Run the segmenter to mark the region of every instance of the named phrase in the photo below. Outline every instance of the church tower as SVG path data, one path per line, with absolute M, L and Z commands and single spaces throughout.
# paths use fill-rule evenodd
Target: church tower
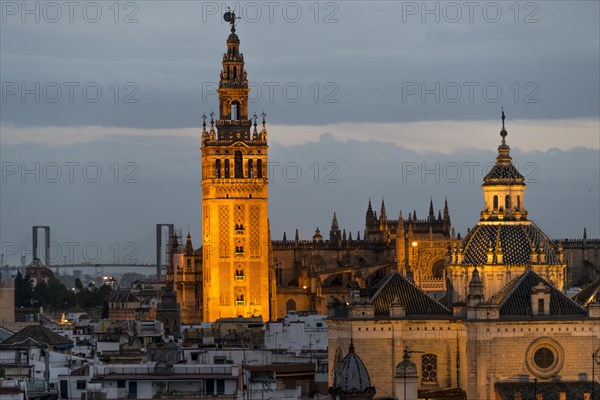
M 447 267 L 451 302 L 472 302 L 487 301 L 515 278 L 521 276 L 530 269 L 549 282 L 559 290 L 563 290 L 566 279 L 566 265 L 562 245 L 549 237 L 530 219 L 524 205 L 524 197 L 526 185 L 524 177 L 513 164 L 506 138 L 508 133 L 505 127 L 505 115 L 502 111 L 501 142 L 495 164 L 485 177 L 482 185 L 484 201 L 484 206 L 477 224 L 467 235 L 461 243 L 450 250 L 450 261 Z
M 271 302 L 275 297 L 269 266 L 268 187 L 267 161 L 268 151 L 265 113 L 262 113 L 261 130 L 257 129 L 257 114 L 249 118 L 248 107 L 249 89 L 243 54 L 239 51 L 240 41 L 235 27 L 236 18 L 234 12 L 227 12 L 224 19 L 231 24 L 231 33 L 227 40 L 227 50 L 223 57 L 218 91 L 219 101 L 219 116 L 215 122 L 213 111 L 210 115 L 210 129 L 206 129 L 206 116 L 203 114 L 202 149 L 202 215 L 203 257 L 203 320 L 212 322 L 219 318 L 261 316 L 265 321 L 271 318 Z

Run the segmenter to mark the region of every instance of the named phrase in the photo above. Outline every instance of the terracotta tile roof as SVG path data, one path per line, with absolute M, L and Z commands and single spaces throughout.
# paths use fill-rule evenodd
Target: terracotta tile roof
M 559 400 L 561 391 L 566 393 L 566 399 L 583 399 L 585 392 L 591 393 L 592 389 L 592 382 L 586 381 L 555 381 L 551 382 L 537 382 L 537 391 L 542 394 L 543 400 Z M 499 382 L 495 384 L 495 388 L 501 400 L 513 400 L 515 393 L 519 392 L 523 399 L 534 399 L 536 384 L 533 382 Z M 595 400 L 600 400 L 600 384 L 595 382 Z
M 362 290 L 360 294 L 369 296 L 369 302 L 375 306 L 375 315 L 389 315 L 389 309 L 391 305 L 396 304 L 404 305 L 406 309 L 406 315 L 451 315 L 452 311 L 436 300 L 432 298 L 416 285 L 398 272 L 393 272 L 374 287 L 366 291 Z
M 573 299 L 577 302 L 584 306 L 586 306 L 592 302 L 600 300 L 600 277 L 583 288 Z
M 51 347 L 72 347 L 74 342 L 64 337 L 41 325 L 31 325 L 22 329 L 4 341 L 0 346 L 2 348 L 10 348 L 31 347 L 29 346 L 38 347 L 48 345 Z
M 570 299 L 550 283 L 535 273 L 532 269 L 528 269 L 525 273 L 509 282 L 506 286 L 497 293 L 491 297 L 487 304 L 492 305 L 498 305 L 500 308 L 500 316 L 532 316 L 531 294 L 532 288 L 541 282 L 550 288 L 550 316 L 587 316 L 587 310 Z

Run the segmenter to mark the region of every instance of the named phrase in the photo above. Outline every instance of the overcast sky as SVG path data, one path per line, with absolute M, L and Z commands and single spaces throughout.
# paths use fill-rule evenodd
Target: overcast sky
M 600 236 L 600 75 L 599 3 L 594 1 L 512 2 L 250 2 L 166 1 L 100 2 L 0 2 L 1 138 L 2 174 L 0 240 L 4 244 L 26 240 L 32 225 L 50 225 L 60 240 L 122 244 L 146 237 L 156 222 L 170 222 L 200 237 L 200 126 L 202 113 L 217 108 L 216 85 L 229 29 L 221 17 L 229 4 L 241 18 L 237 27 L 251 85 L 251 112 L 268 112 L 272 180 L 269 208 L 274 239 L 299 227 L 302 238 L 309 238 L 317 225 L 327 232 L 334 209 L 342 227 L 354 232 L 364 229 L 364 214 L 369 197 L 378 207 L 385 196 L 388 215 L 395 218 L 400 209 L 426 214 L 430 197 L 438 209 L 447 196 L 454 224 L 461 233 L 476 223 L 482 203 L 481 180 L 499 145 L 500 107 L 505 109 L 513 158 L 528 181 L 526 204 L 531 216 L 554 238 L 580 237 L 585 226 L 589 236 Z

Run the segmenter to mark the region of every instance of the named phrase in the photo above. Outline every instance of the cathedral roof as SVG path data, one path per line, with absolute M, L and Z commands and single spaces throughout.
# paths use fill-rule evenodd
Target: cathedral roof
M 586 306 L 592 302 L 600 300 L 600 277 L 586 286 L 575 296 L 574 295 L 574 300 L 584 306 Z
M 514 399 L 517 392 L 521 394 L 522 399 L 534 399 L 536 390 L 540 394 L 543 399 L 560 399 L 560 393 L 566 393 L 566 399 L 583 399 L 586 392 L 591 394 L 592 390 L 592 382 L 584 381 L 571 381 L 525 382 L 513 381 L 515 382 L 499 382 L 495 383 L 495 388 L 502 400 L 510 400 Z M 597 394 L 600 390 L 600 384 L 595 383 L 595 388 Z
M 429 296 L 420 288 L 397 271 L 392 273 L 372 288 L 368 289 L 361 289 L 361 295 L 369 296 L 369 302 L 374 305 L 376 314 L 383 315 L 389 315 L 389 309 L 392 304 L 399 304 L 404 306 L 406 311 L 406 315 L 450 315 L 451 311 L 439 302 Z
M 509 316 L 520 317 L 524 316 L 531 317 L 532 313 L 531 294 L 534 287 L 542 283 L 550 288 L 550 312 L 549 316 L 583 316 L 587 315 L 587 310 L 566 296 L 549 282 L 541 277 L 531 269 L 527 269 L 525 273 L 509 282 L 504 288 L 490 298 L 487 303 L 491 305 L 496 305 L 500 307 L 500 316 Z
M 36 347 L 40 347 L 49 346 L 59 348 L 68 348 L 73 347 L 73 342 L 46 327 L 42 325 L 30 325 L 22 329 L 13 335 L 4 340 L 2 344 L 2 348 L 9 348 Z
M 371 385 L 370 376 L 364 364 L 360 358 L 355 352 L 354 346 L 351 342 L 348 354 L 343 358 L 334 370 L 334 378 L 333 387 L 330 388 L 330 394 L 336 394 L 341 393 L 345 394 L 356 393 L 356 394 L 370 392 L 375 393 L 375 388 Z
M 542 253 L 545 257 L 543 264 L 563 264 L 556 255 L 557 249 L 555 244 L 534 222 L 525 224 L 480 224 L 476 226 L 468 233 L 463 241 L 464 251 L 464 256 L 462 264 L 471 265 L 482 265 L 487 263 L 487 254 L 490 250 L 497 254 L 501 251 L 503 255 L 501 265 L 517 265 L 530 264 L 532 249 L 537 253 Z

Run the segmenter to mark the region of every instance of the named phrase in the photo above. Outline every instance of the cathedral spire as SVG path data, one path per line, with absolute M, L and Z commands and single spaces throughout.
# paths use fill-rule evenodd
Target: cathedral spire
M 331 225 L 329 238 L 330 242 L 334 245 L 338 245 L 340 241 L 341 237 L 341 235 L 337 219 L 336 213 L 334 212 Z
M 443 218 L 444 228 L 446 231 L 450 230 L 451 224 L 450 216 L 449 211 L 448 202 L 446 197 L 445 201 L 443 213 Z
M 194 254 L 194 249 L 192 244 L 191 237 L 189 230 L 188 230 L 185 247 L 184 249 L 184 253 L 186 256 L 190 256 Z
M 384 233 L 385 234 L 387 230 L 387 217 L 384 200 L 382 197 L 382 201 L 380 213 L 380 231 Z
M 435 218 L 435 216 L 433 204 L 432 198 L 430 198 L 429 213 L 429 222 L 433 222 Z
M 334 211 L 333 217 L 332 219 L 331 230 L 339 230 L 339 227 L 337 219 L 336 212 Z

